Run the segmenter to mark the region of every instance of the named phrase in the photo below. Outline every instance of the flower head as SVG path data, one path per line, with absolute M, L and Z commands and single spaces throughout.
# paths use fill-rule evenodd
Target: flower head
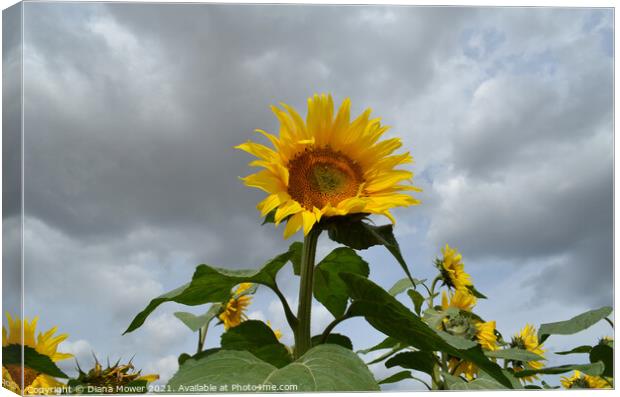
M 246 320 L 247 318 L 245 311 L 250 304 L 252 299 L 252 296 L 248 294 L 248 290 L 254 285 L 250 283 L 241 283 L 233 293 L 231 297 L 226 304 L 223 311 L 219 314 L 219 319 L 223 322 L 225 330 L 238 326 L 241 322 Z
M 273 329 L 271 322 L 268 319 L 267 324 L 270 328 L 271 328 L 273 332 L 275 337 L 279 340 L 281 339 L 283 335 L 280 329 Z
M 462 262 L 462 255 L 455 249 L 446 244 L 446 245 L 442 250 L 443 257 L 441 260 L 437 260 L 436 263 L 440 271 L 444 284 L 451 288 L 458 290 L 469 291 L 468 286 L 472 286 L 470 275 L 464 271 L 464 265 Z
M 249 164 L 263 169 L 242 179 L 247 186 L 258 188 L 269 194 L 257 207 L 263 217 L 275 210 L 274 218 L 276 225 L 287 220 L 284 236 L 287 238 L 303 227 L 304 235 L 323 217 L 361 213 L 385 215 L 394 222 L 390 209 L 395 207 L 417 205 L 419 201 L 406 192 L 421 190 L 403 182 L 412 180 L 412 172 L 396 168 L 413 161 L 409 153 L 393 154 L 402 144 L 398 137 L 379 141 L 389 127 L 382 126 L 378 118 L 370 119 L 370 108 L 350 122 L 350 100 L 345 98 L 336 115 L 331 95 L 321 94 L 308 98 L 308 113 L 305 121 L 292 107 L 282 103 L 283 109 L 271 107 L 280 123 L 279 137 L 261 130 L 256 130 L 269 139 L 273 148 L 249 141 L 235 147 L 258 157 Z
M 605 380 L 600 377 L 596 376 L 592 376 L 585 374 L 582 375 L 579 371 L 575 371 L 572 377 L 561 377 L 561 383 L 564 388 L 569 389 L 597 389 L 610 388 L 611 386 Z
M 511 348 L 517 348 L 529 351 L 543 357 L 545 351 L 542 347 L 542 344 L 539 343 L 535 328 L 528 323 L 520 332 L 513 336 L 510 345 Z M 513 369 L 516 371 L 520 371 L 526 369 L 539 369 L 543 367 L 543 361 L 533 361 L 524 362 L 516 361 L 512 361 Z M 535 375 L 522 377 L 520 379 L 524 382 L 531 382 L 539 378 Z
M 3 326 L 2 346 L 6 347 L 10 345 L 23 345 L 32 348 L 38 353 L 48 357 L 54 362 L 74 357 L 70 354 L 58 352 L 58 345 L 69 336 L 66 334 L 54 335 L 57 330 L 56 326 L 43 333 L 39 333 L 35 339 L 36 327 L 39 317 L 34 317 L 31 322 L 27 317 L 23 321 L 18 317 L 14 318 L 7 312 L 8 326 L 8 330 Z M 5 384 L 9 385 L 12 390 L 18 393 L 20 392 L 19 384 L 23 374 L 24 386 L 24 394 L 40 394 L 41 391 L 50 390 L 63 385 L 54 378 L 28 367 L 27 361 L 23 368 L 19 365 L 9 365 L 3 366 L 3 378 Z
M 465 291 L 461 289 L 451 293 L 448 301 L 448 296 L 444 290 L 442 293 L 442 309 L 446 310 L 451 307 L 457 308 L 457 309 L 465 311 L 471 311 L 476 303 L 476 298 L 472 295 Z
M 496 321 L 482 322 L 479 321 L 474 324 L 476 328 L 475 340 L 484 350 L 493 351 L 498 349 L 497 341 L 497 337 L 495 333 Z M 478 367 L 473 363 L 469 361 L 463 361 L 454 357 L 449 360 L 449 369 L 451 373 L 457 376 L 463 374 L 467 379 L 471 380 L 478 374 Z

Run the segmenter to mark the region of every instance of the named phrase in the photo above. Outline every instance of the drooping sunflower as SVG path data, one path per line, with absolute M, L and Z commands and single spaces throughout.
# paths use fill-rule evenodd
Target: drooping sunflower
M 460 289 L 449 295 L 450 296 L 449 300 L 447 294 L 444 290 L 442 293 L 442 309 L 446 310 L 451 307 L 466 311 L 471 311 L 476 303 L 476 298 L 472 295 L 465 291 Z
M 475 338 L 477 342 L 484 350 L 493 351 L 498 349 L 497 341 L 497 337 L 495 333 L 496 323 L 495 321 L 483 322 L 477 321 L 479 322 L 475 322 L 476 332 Z M 457 358 L 452 357 L 449 362 L 449 369 L 451 373 L 457 376 L 463 374 L 468 380 L 472 380 L 478 373 L 478 367 L 473 363 L 469 361 L 462 361 Z
M 350 98 L 345 99 L 335 115 L 332 95 L 316 94 L 308 100 L 308 112 L 305 122 L 292 106 L 281 104 L 284 109 L 271 106 L 280 123 L 279 137 L 262 130 L 256 130 L 270 140 L 272 148 L 250 141 L 235 147 L 258 157 L 249 165 L 265 168 L 242 179 L 247 186 L 258 188 L 269 194 L 257 207 L 263 217 L 276 209 L 274 219 L 276 226 L 288 218 L 284 234 L 286 239 L 303 227 L 305 236 L 322 217 L 360 213 L 385 215 L 394 223 L 390 209 L 395 207 L 417 205 L 419 201 L 406 192 L 421 190 L 405 182 L 412 180 L 413 172 L 396 168 L 413 161 L 410 153 L 392 154 L 403 145 L 398 137 L 379 141 L 388 128 L 377 118 L 370 119 L 371 110 L 369 108 L 354 120 L 350 122 Z
M 471 278 L 469 274 L 464 271 L 464 265 L 462 261 L 462 255 L 455 249 L 446 244 L 446 245 L 442 250 L 443 258 L 436 261 L 436 264 L 440 271 L 443 282 L 447 286 L 456 290 L 462 290 L 466 292 L 469 292 L 468 286 L 472 286 Z
M 58 345 L 65 340 L 69 336 L 66 334 L 54 335 L 58 327 L 54 327 L 44 333 L 40 333 L 35 337 L 37 323 L 39 317 L 34 317 L 31 322 L 27 317 L 23 321 L 18 317 L 14 318 L 7 312 L 8 326 L 8 331 L 3 327 L 2 347 L 6 347 L 10 345 L 22 345 L 22 326 L 23 328 L 23 345 L 33 348 L 38 353 L 48 357 L 55 362 L 73 357 L 72 354 L 57 352 Z M 23 372 L 24 388 L 24 394 L 56 394 L 54 388 L 58 388 L 64 385 L 51 376 L 40 373 L 28 367 L 28 362 L 25 362 L 23 368 L 19 365 L 11 365 L 3 366 L 3 376 L 4 384 L 9 386 L 12 391 L 20 393 L 20 384 Z
M 544 357 L 545 350 L 543 348 L 542 344 L 539 343 L 537 334 L 534 326 L 527 324 L 520 332 L 513 336 L 509 347 L 526 350 L 539 355 L 539 356 Z M 515 371 L 520 371 L 526 369 L 539 369 L 544 366 L 543 362 L 538 360 L 533 361 L 524 362 L 516 361 L 512 361 L 512 366 Z M 531 382 L 539 378 L 535 375 L 522 377 L 520 379 L 524 382 Z
M 238 326 L 243 321 L 247 320 L 247 316 L 245 312 L 248 306 L 251 304 L 252 297 L 247 291 L 254 285 L 251 283 L 242 283 L 234 290 L 232 295 L 226 304 L 222 312 L 218 316 L 224 325 L 225 330 Z
M 560 381 L 564 388 L 569 389 L 598 389 L 611 388 L 610 384 L 606 382 L 603 378 L 596 376 L 592 376 L 585 374 L 581 374 L 581 372 L 576 370 L 572 377 L 561 377 L 561 381 Z

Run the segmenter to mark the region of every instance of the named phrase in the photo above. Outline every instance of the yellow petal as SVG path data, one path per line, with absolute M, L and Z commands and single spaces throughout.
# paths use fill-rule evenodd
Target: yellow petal
M 289 200 L 280 206 L 276 212 L 274 218 L 276 226 L 285 218 L 290 215 L 300 212 L 302 209 L 301 205 L 297 202 L 293 200 Z
M 305 235 L 307 235 L 310 231 L 316 222 L 316 217 L 314 213 L 312 212 L 307 211 L 303 211 L 301 212 L 303 219 L 304 236 Z
M 284 232 L 284 238 L 287 239 L 292 235 L 296 233 L 301 227 L 303 222 L 303 212 L 298 212 L 289 219 L 286 225 Z

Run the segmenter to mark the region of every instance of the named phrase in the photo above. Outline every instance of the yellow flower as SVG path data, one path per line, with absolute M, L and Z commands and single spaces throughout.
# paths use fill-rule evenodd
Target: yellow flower
M 251 304 L 252 296 L 243 293 L 253 286 L 251 283 L 241 283 L 233 293 L 233 295 L 227 303 L 223 311 L 219 316 L 219 319 L 223 322 L 225 330 L 238 326 L 241 322 L 246 320 L 247 316 L 245 313 L 246 308 Z
M 281 339 L 283 335 L 280 329 L 276 329 L 274 330 L 272 326 L 270 321 L 268 319 L 267 324 L 272 330 L 276 338 L 279 340 Z
M 498 349 L 497 342 L 497 337 L 495 333 L 496 323 L 495 321 L 491 321 L 487 322 L 475 322 L 476 332 L 476 341 L 480 344 L 483 349 L 493 351 Z M 462 361 L 454 357 L 449 360 L 449 369 L 451 373 L 457 376 L 462 374 L 469 380 L 474 379 L 478 372 L 478 368 L 474 363 L 467 361 Z
M 269 139 L 273 148 L 249 141 L 235 147 L 258 157 L 249 165 L 265 168 L 242 179 L 247 186 L 258 188 L 269 194 L 257 207 L 263 217 L 275 209 L 275 226 L 288 218 L 284 234 L 286 239 L 303 227 L 304 235 L 308 234 L 315 223 L 326 217 L 356 213 L 383 214 L 395 222 L 389 210 L 394 207 L 416 205 L 420 202 L 405 191 L 420 191 L 419 188 L 403 183 L 412 179 L 412 172 L 396 168 L 413 161 L 409 153 L 391 154 L 403 145 L 398 137 L 378 141 L 389 127 L 382 126 L 378 118 L 370 119 L 370 108 L 350 122 L 350 99 L 345 99 L 335 116 L 332 95 L 316 94 L 308 100 L 308 113 L 305 122 L 293 107 L 281 103 L 285 111 L 272 105 L 272 109 L 280 123 L 279 137 L 262 130 L 256 130 Z
M 561 377 L 561 383 L 565 389 L 571 389 L 575 388 L 588 389 L 597 389 L 610 388 L 611 386 L 605 380 L 600 377 L 596 376 L 592 376 L 585 374 L 582 375 L 579 371 L 575 371 L 573 377 Z
M 498 349 L 497 342 L 497 336 L 495 333 L 496 325 L 496 321 L 491 321 L 487 322 L 477 322 L 476 325 L 477 330 L 476 337 L 479 344 L 486 350 L 493 351 Z
M 465 292 L 469 292 L 468 286 L 472 285 L 470 275 L 464 271 L 464 265 L 462 262 L 462 255 L 455 249 L 446 244 L 446 245 L 442 250 L 443 258 L 437 262 L 444 284 L 450 288 L 454 288 L 456 290 L 462 290 Z
M 465 311 L 471 311 L 476 303 L 476 299 L 474 296 L 463 290 L 457 290 L 449 296 L 451 297 L 448 302 L 448 296 L 444 290 L 442 293 L 442 309 L 446 310 L 451 307 L 457 308 L 457 309 Z
M 69 336 L 66 334 L 54 335 L 58 327 L 54 327 L 44 333 L 39 333 L 35 338 L 36 326 L 39 318 L 35 316 L 31 322 L 27 317 L 22 321 L 19 317 L 13 318 L 7 312 L 8 326 L 8 331 L 3 327 L 2 343 L 3 347 L 16 344 L 22 346 L 22 330 L 23 332 L 23 345 L 30 347 L 40 354 L 47 356 L 54 362 L 74 357 L 67 353 L 61 353 L 57 351 L 58 345 Z M 38 373 L 37 371 L 27 367 L 28 363 L 26 363 L 23 369 L 24 387 L 24 394 L 41 394 L 56 393 L 53 389 L 64 385 L 54 378 L 48 375 Z M 22 367 L 19 365 L 8 365 L 3 367 L 3 377 L 4 383 L 10 386 L 9 388 L 17 393 L 20 393 L 19 383 L 22 377 Z
M 518 334 L 514 335 L 510 344 L 510 347 L 523 349 L 539 355 L 540 356 L 544 357 L 545 350 L 542 348 L 542 344 L 539 344 L 538 338 L 535 329 L 532 325 L 527 324 Z M 520 371 L 526 369 L 540 369 L 544 365 L 542 361 L 533 361 L 525 362 L 513 361 L 513 369 L 516 371 Z M 519 378 L 524 382 L 531 382 L 539 378 L 535 375 Z

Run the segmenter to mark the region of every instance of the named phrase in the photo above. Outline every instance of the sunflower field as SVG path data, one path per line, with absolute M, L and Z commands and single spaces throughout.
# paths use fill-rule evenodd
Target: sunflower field
M 285 240 L 301 231 L 304 241 L 293 241 L 286 252 L 279 253 L 256 269 L 232 270 L 200 264 L 187 284 L 155 298 L 134 318 L 124 333 L 135 332 L 159 306 L 169 301 L 188 306 L 205 305 L 204 315 L 178 312 L 175 316 L 197 335 L 196 352 L 179 354 L 179 369 L 166 385 L 155 391 L 183 393 L 263 391 L 379 391 L 384 384 L 414 379 L 429 390 L 613 388 L 613 338 L 607 337 L 562 352 L 550 351 L 544 346 L 549 337 L 579 333 L 600 321 L 608 322 L 613 334 L 612 307 L 597 308 L 564 321 L 533 326 L 524 321 L 522 330 L 514 335 L 503 335 L 495 321 L 476 315 L 476 302 L 485 298 L 465 269 L 461 253 L 446 243 L 440 256 L 428 265 L 437 268 L 433 280 L 414 278 L 392 230 L 397 221 L 389 210 L 419 205 L 412 173 L 401 167 L 414 161 L 409 152 L 397 153 L 402 144 L 399 138 L 381 139 L 387 128 L 367 110 L 351 121 L 349 98 L 336 110 L 331 96 L 322 94 L 309 98 L 306 119 L 287 104 L 272 109 L 280 124 L 279 134 L 256 130 L 270 142 L 270 147 L 249 140 L 236 147 L 256 157 L 249 165 L 259 170 L 241 179 L 247 186 L 260 189 L 267 194 L 257 207 L 264 225 L 282 225 Z M 66 335 L 54 337 L 55 329 L 34 338 L 35 321 L 24 321 L 26 351 L 36 359 L 31 369 L 26 354 L 25 387 L 57 386 L 63 377 L 53 362 L 68 358 L 55 350 Z M 247 318 L 247 311 L 258 288 L 268 289 L 280 300 L 282 313 L 294 337 L 294 346 L 281 343 L 282 330 L 273 329 L 270 323 Z M 370 280 L 370 265 L 358 253 L 374 246 L 385 247 L 402 269 L 403 278 L 391 286 L 381 286 Z M 80 378 L 66 381 L 71 385 L 84 385 L 114 379 L 145 383 L 155 381 L 156 375 L 141 375 L 128 366 L 116 365 L 104 368 L 97 362 L 92 371 L 80 371 Z M 375 346 L 356 351 L 349 336 L 332 332 L 337 325 L 353 318 L 365 318 L 366 326 L 384 334 L 384 339 Z M 276 282 L 279 270 L 291 265 L 299 284 L 297 306 L 292 308 Z M 311 334 L 313 298 L 335 318 L 320 334 Z M 19 341 L 13 335 L 22 328 L 22 320 L 9 318 L 10 332 L 3 331 L 4 358 L 13 356 Z M 316 258 L 319 235 L 324 235 L 340 245 L 322 258 Z M 552 354 L 575 356 L 575 365 L 547 366 L 545 360 Z M 377 379 L 367 366 L 379 363 L 399 371 L 384 379 Z M 5 359 L 2 381 L 11 382 L 23 375 Z M 219 346 L 206 346 L 206 335 L 220 325 L 222 330 Z M 247 389 L 235 390 L 231 384 L 249 385 Z M 384 225 L 374 223 L 381 215 L 387 220 Z M 368 361 L 366 355 L 379 352 L 378 357 Z

